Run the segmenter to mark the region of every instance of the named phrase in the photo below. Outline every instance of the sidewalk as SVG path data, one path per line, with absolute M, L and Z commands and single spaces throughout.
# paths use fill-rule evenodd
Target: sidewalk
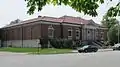
M 113 49 L 99 49 L 98 52 L 104 52 L 109 51 L 113 51 Z
M 0 51 L 0 56 L 3 55 L 26 55 L 28 53 L 22 53 L 10 52 L 4 51 Z

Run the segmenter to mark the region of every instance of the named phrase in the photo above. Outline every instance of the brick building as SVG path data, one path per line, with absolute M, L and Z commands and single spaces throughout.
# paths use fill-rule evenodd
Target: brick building
M 37 47 L 38 43 L 37 44 L 38 38 L 42 38 L 48 40 L 50 38 L 57 38 L 70 39 L 74 41 L 78 40 L 82 42 L 90 42 L 101 41 L 105 41 L 106 37 L 107 33 L 106 35 L 107 29 L 102 27 L 98 24 L 96 23 L 92 20 L 86 20 L 79 17 L 63 16 L 58 18 L 52 17 L 42 16 L 44 17 L 40 16 L 39 17 L 32 19 L 24 21 L 17 20 L 12 22 L 8 25 L 2 28 L 1 29 L 1 39 L 3 46 L 14 45 L 12 46 L 19 47 Z M 47 40 L 46 42 L 48 42 Z

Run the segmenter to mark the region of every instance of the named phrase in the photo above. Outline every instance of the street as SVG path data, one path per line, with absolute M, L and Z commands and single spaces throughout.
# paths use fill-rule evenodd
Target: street
M 106 51 L 108 52 L 104 52 L 90 53 L 80 53 L 82 54 L 78 53 L 65 54 L 49 55 L 30 55 L 22 54 L 12 53 L 0 52 L 0 67 L 119 67 L 120 65 L 120 52 L 118 51 Z

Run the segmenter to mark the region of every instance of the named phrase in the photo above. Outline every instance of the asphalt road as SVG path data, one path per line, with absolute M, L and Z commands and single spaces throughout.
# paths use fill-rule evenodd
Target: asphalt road
M 89 53 L 84 53 L 78 54 L 80 53 L 66 54 L 50 55 L 28 55 L 22 54 L 10 53 L 0 52 L 0 67 L 120 67 L 120 51 L 107 51 L 109 52 L 105 52 Z

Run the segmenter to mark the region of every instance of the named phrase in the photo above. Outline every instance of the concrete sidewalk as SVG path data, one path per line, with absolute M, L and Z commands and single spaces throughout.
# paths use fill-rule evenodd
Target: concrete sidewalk
M 22 53 L 12 52 L 0 51 L 0 56 L 4 55 L 8 56 L 6 55 L 27 55 L 29 53 Z
M 104 52 L 109 51 L 113 51 L 113 49 L 99 49 L 98 52 Z

